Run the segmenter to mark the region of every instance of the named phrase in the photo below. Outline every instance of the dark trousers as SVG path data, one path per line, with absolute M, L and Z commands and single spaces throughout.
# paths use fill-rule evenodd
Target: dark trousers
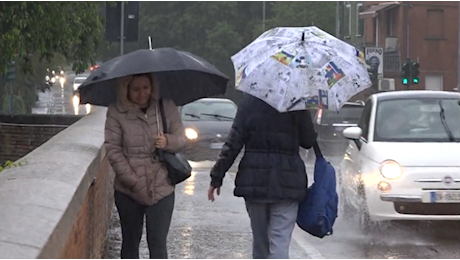
M 115 191 L 115 203 L 119 213 L 122 232 L 122 240 L 121 259 L 139 259 L 139 247 L 143 231 L 144 216 L 146 216 L 146 225 L 147 239 L 150 256 L 150 259 L 167 259 L 167 236 L 169 231 L 175 200 L 175 194 L 173 193 L 164 198 L 157 203 L 151 206 L 147 206 L 139 204 L 126 194 Z

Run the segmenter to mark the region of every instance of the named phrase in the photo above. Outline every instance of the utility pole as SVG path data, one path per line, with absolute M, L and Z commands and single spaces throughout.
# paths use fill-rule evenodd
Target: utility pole
M 265 18 L 266 8 L 265 1 L 263 1 L 263 12 L 262 17 L 263 15 L 262 22 L 262 31 L 265 32 Z
M 340 32 L 340 14 L 340 1 L 336 1 L 335 12 L 335 30 L 336 38 L 341 39 Z
M 124 53 L 124 2 L 122 1 L 120 5 L 121 7 L 121 18 L 120 35 L 120 55 L 123 55 Z

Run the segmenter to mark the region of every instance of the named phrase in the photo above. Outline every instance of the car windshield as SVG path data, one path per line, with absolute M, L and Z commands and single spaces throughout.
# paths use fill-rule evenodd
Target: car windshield
M 76 78 L 74 81 L 75 84 L 80 84 L 84 82 L 86 78 Z
M 352 105 L 346 105 L 342 107 L 338 113 L 334 111 L 328 110 L 323 110 L 320 124 L 324 125 L 326 124 L 343 123 L 358 124 L 359 119 L 363 108 L 362 106 Z
M 460 142 L 460 108 L 458 99 L 422 98 L 415 98 L 411 99 L 403 99 L 383 101 L 379 102 L 377 109 L 374 137 L 374 141 L 393 142 Z
M 237 107 L 233 103 L 220 101 L 196 101 L 186 105 L 182 107 L 181 112 L 181 116 L 183 121 L 232 121 L 235 116 L 237 111 Z

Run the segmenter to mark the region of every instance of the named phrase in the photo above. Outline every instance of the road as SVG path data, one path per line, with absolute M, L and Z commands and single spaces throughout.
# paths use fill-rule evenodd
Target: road
M 71 115 L 85 115 L 90 112 L 92 106 L 88 105 L 78 105 L 79 102 L 78 97 L 74 97 L 73 92 L 72 84 L 75 77 L 75 73 L 65 73 L 65 79 L 66 79 L 64 84 L 57 82 L 52 86 L 50 91 L 46 91 L 45 93 L 39 92 L 39 100 L 32 109 L 32 114 L 48 114 Z
M 236 162 L 225 179 L 221 194 L 214 204 L 207 201 L 206 196 L 209 180 L 209 172 L 214 162 L 191 162 L 194 169 L 193 177 L 176 187 L 176 205 L 168 240 L 169 258 L 251 258 L 251 236 L 249 222 L 244 206 L 244 200 L 233 197 L 234 180 L 237 164 Z M 361 259 L 377 258 L 398 259 L 438 258 L 447 259 L 460 259 L 460 225 L 451 223 L 440 225 L 421 223 L 409 225 L 405 224 L 392 224 L 378 231 L 365 235 L 358 229 L 357 220 L 347 220 L 339 216 L 334 227 L 334 235 L 321 239 L 315 238 L 296 227 L 291 244 L 291 258 L 304 259 L 308 258 L 323 259 L 350 259 L 354 258 Z M 119 253 L 121 238 L 118 224 L 114 224 L 108 236 L 109 246 L 106 257 L 117 258 Z M 141 244 L 141 258 L 148 258 L 148 251 L 144 234 Z M 313 179 L 313 165 L 308 164 L 307 169 L 310 184 Z M 114 208 L 113 222 L 117 223 L 118 216 Z M 330 158 L 335 166 L 341 158 Z

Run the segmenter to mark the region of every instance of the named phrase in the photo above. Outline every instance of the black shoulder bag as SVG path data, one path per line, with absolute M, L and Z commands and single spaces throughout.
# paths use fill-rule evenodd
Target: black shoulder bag
M 182 153 L 171 153 L 164 150 L 157 149 L 160 160 L 166 163 L 167 168 L 168 172 L 168 176 L 173 186 L 182 182 L 191 176 L 192 168 L 185 157 Z M 163 127 L 164 133 L 168 133 L 168 128 L 164 108 L 163 104 L 163 100 L 160 99 L 159 102 L 160 111 Z

